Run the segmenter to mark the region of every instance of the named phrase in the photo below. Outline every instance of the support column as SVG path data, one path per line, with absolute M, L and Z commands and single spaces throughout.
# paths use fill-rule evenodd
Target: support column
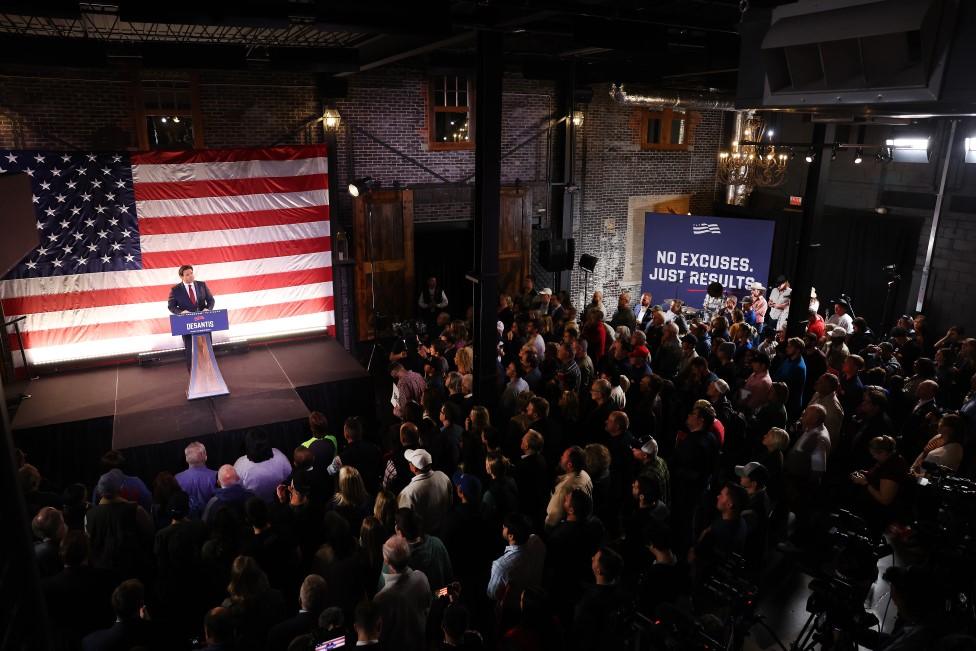
M 500 32 L 479 31 L 477 35 L 475 113 L 475 167 L 474 254 L 476 284 L 474 290 L 474 397 L 481 404 L 492 406 L 497 398 L 496 377 L 496 348 L 498 339 L 495 314 L 498 297 L 501 144 L 502 75 L 503 71 L 502 36 Z
M 552 131 L 553 135 L 550 168 L 550 229 L 551 237 L 565 239 L 572 237 L 573 229 L 574 202 L 577 195 L 575 183 L 575 163 L 576 129 L 572 119 L 575 111 L 575 73 L 568 80 L 560 83 L 557 97 L 556 114 L 550 117 L 553 121 Z M 571 270 L 554 273 L 553 291 L 571 290 Z
M 792 290 L 787 332 L 788 336 L 801 336 L 806 328 L 811 290 L 814 280 L 814 269 L 817 261 L 816 250 L 821 246 L 818 240 L 818 225 L 822 217 L 824 202 L 823 184 L 829 175 L 831 151 L 824 147 L 825 142 L 834 140 L 835 126 L 819 123 L 814 125 L 811 145 L 818 154 L 809 165 L 803 203 L 804 207 L 797 246 L 796 266 L 790 279 Z

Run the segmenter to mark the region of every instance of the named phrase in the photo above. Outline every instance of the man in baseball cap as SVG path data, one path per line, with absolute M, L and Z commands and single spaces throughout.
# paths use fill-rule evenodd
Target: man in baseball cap
M 398 501 L 398 507 L 413 509 L 421 518 L 426 530 L 435 535 L 439 530 L 443 520 L 453 504 L 454 485 L 446 474 L 431 468 L 432 462 L 430 453 L 422 448 L 404 450 L 403 454 L 409 465 L 409 469 L 413 476 L 407 486 L 401 491 Z
M 739 480 L 739 484 L 745 489 L 748 496 L 748 501 L 743 513 L 743 517 L 746 521 L 748 528 L 746 548 L 746 553 L 751 563 L 761 563 L 766 547 L 770 516 L 772 512 L 772 502 L 767 492 L 766 487 L 769 480 L 769 472 L 764 465 L 753 461 L 741 466 L 735 466 L 734 471 Z

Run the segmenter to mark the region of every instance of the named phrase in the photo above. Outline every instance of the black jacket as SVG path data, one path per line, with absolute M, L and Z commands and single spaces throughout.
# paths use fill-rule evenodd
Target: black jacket
M 194 312 L 200 311 L 204 309 L 213 309 L 215 302 L 214 296 L 209 290 L 205 282 L 199 281 L 194 281 L 194 291 L 197 300 L 196 303 L 192 302 L 183 283 L 179 283 L 171 288 L 168 301 L 168 310 L 173 314 L 177 314 L 184 310 Z

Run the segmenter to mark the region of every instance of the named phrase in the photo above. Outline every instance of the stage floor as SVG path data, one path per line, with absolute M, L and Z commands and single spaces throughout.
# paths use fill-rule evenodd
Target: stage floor
M 336 342 L 330 338 L 304 341 L 253 345 L 248 352 L 222 355 L 217 358 L 230 395 L 190 401 L 185 398 L 188 376 L 182 361 L 152 366 L 121 365 L 67 373 L 32 380 L 23 391 L 32 397 L 21 401 L 12 423 L 14 431 L 33 430 L 73 422 L 112 418 L 112 448 L 123 449 L 307 418 L 309 409 L 299 389 L 342 381 L 368 378 L 366 370 Z

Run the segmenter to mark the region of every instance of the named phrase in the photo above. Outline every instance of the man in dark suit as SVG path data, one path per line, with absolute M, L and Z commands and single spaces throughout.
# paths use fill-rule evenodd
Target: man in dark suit
M 136 579 L 123 581 L 113 592 L 111 601 L 117 617 L 116 623 L 109 628 L 96 631 L 86 636 L 82 642 L 83 651 L 94 651 L 125 650 L 135 646 L 144 646 L 151 649 L 165 648 L 165 643 L 160 639 L 159 632 L 147 618 L 145 612 L 145 592 L 142 582 Z
M 326 582 L 322 577 L 316 574 L 310 574 L 304 580 L 299 593 L 300 610 L 295 616 L 282 622 L 271 628 L 268 634 L 267 649 L 274 651 L 285 651 L 291 642 L 298 636 L 312 632 L 315 628 L 326 596 Z
M 182 282 L 171 288 L 168 300 L 168 310 L 173 314 L 182 314 L 190 312 L 195 312 L 213 309 L 215 302 L 214 297 L 203 281 L 195 281 L 193 267 L 189 265 L 182 265 L 179 269 L 179 275 Z M 183 335 L 187 369 L 189 370 L 191 365 L 191 335 Z

